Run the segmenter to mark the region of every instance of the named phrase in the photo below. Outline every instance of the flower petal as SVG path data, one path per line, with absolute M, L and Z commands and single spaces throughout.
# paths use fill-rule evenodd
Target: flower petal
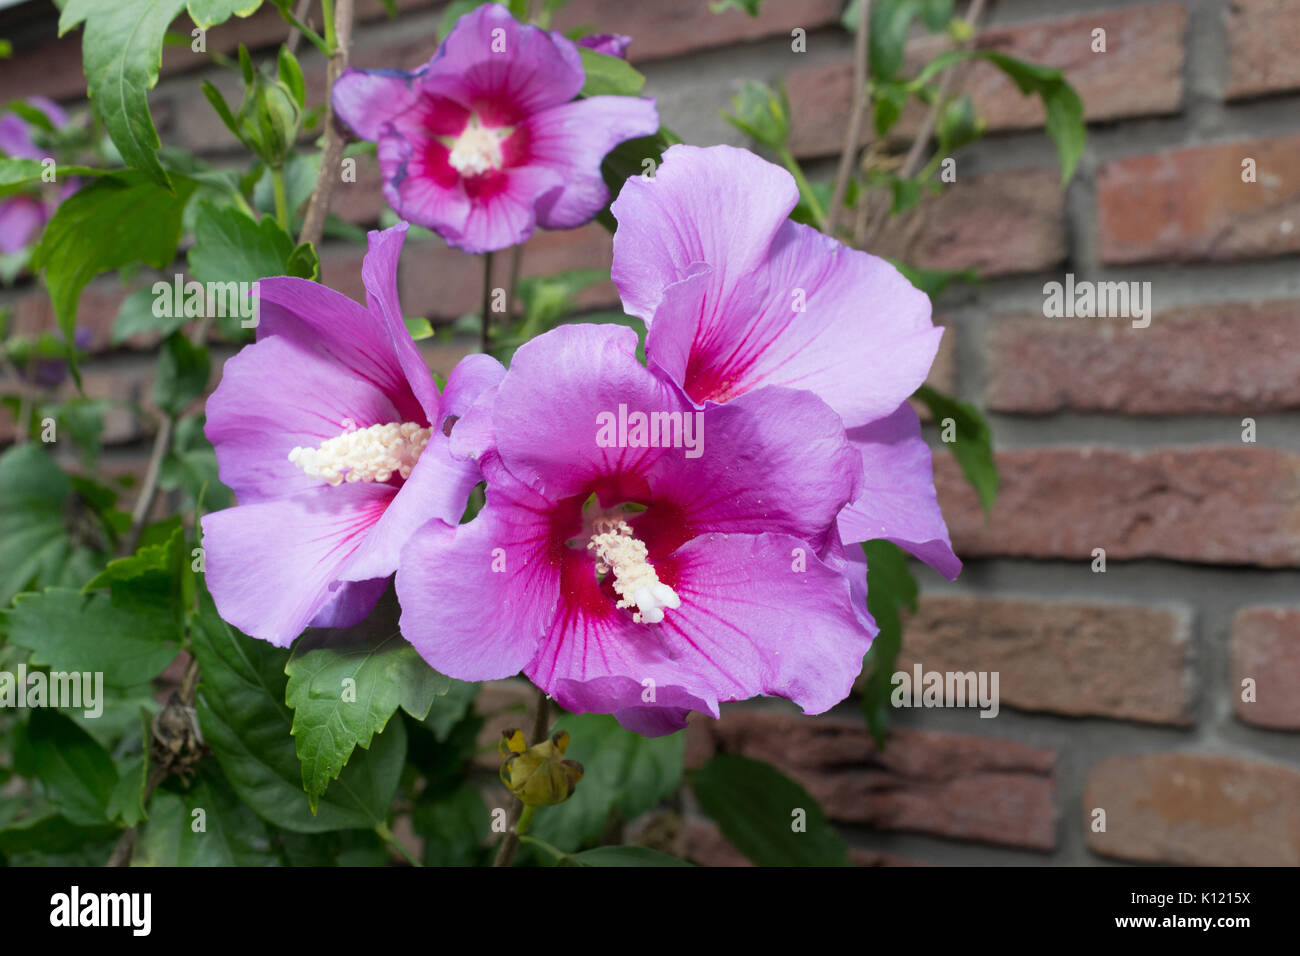
M 557 171 L 546 167 L 525 166 L 503 170 L 497 175 L 498 183 L 489 191 L 482 192 L 472 198 L 463 227 L 457 229 L 446 222 L 437 230 L 450 245 L 472 254 L 501 250 L 524 242 L 537 228 L 537 209 L 547 207 L 566 187 Z
M 559 574 L 547 553 L 549 538 L 549 503 L 503 473 L 492 477 L 487 503 L 471 523 L 454 526 L 434 520 L 417 529 L 404 548 L 395 581 L 402 610 L 400 625 L 402 634 L 434 669 L 460 680 L 485 680 L 505 678 L 519 672 L 533 656 L 538 641 L 553 616 L 559 596 Z
M 726 301 L 737 286 L 764 262 L 774 237 L 798 201 L 798 191 L 791 174 L 745 150 L 726 146 L 702 148 L 676 144 L 667 150 L 653 178 L 630 177 L 610 209 L 618 223 L 613 245 L 612 276 L 627 312 L 650 323 L 665 289 L 690 273 L 694 264 L 703 263 L 714 268 L 703 298 L 714 307 Z
M 703 273 L 668 286 L 656 309 L 647 341 L 647 357 L 666 371 L 695 402 L 724 402 L 764 384 L 812 390 L 838 412 L 850 428 L 890 414 L 924 381 L 944 330 L 931 323 L 929 299 L 886 261 L 848 248 L 809 227 L 788 221 L 778 230 L 765 262 L 722 298 L 712 299 L 713 277 Z
M 600 171 L 602 160 L 615 146 L 627 140 L 655 133 L 660 125 L 654 100 L 620 96 L 597 96 L 560 105 L 532 115 L 520 125 L 527 131 L 529 163 L 557 170 L 562 175 L 563 191 L 547 198 L 538 208 L 538 224 L 549 229 L 574 228 L 591 220 L 608 201 L 609 193 Z
M 257 333 L 259 342 L 269 336 L 284 336 L 305 352 L 314 353 L 373 383 L 392 401 L 400 416 L 399 421 L 414 421 L 424 417 L 424 412 L 397 354 L 385 322 L 348 298 L 318 283 L 290 277 L 278 277 L 259 280 L 260 316 Z
M 573 99 L 582 88 L 586 76 L 576 46 L 562 35 L 519 23 L 500 4 L 487 4 L 461 17 L 427 67 L 422 83 L 425 88 L 477 111 L 487 127 L 512 125 L 533 113 Z
M 357 626 L 369 615 L 389 584 L 388 576 L 368 580 L 339 583 L 333 586 L 332 597 L 329 602 L 311 621 L 308 626 L 318 628 L 345 628 Z
M 391 69 L 365 70 L 349 67 L 337 79 L 332 90 L 331 97 L 334 113 L 360 140 L 377 141 L 386 125 L 418 108 L 423 97 L 423 91 L 419 81 L 423 74 L 423 69 L 412 72 Z
M 911 553 L 951 580 L 956 578 L 962 565 L 953 551 L 948 530 L 939 507 L 933 480 L 931 450 L 922 438 L 919 419 L 909 403 L 904 402 L 893 414 L 877 422 L 849 430 L 849 439 L 862 458 L 865 478 L 863 492 L 839 514 L 840 537 L 849 544 L 876 539 L 889 540 Z
M 681 607 L 667 612 L 663 622 L 655 626 L 664 630 L 683 664 L 708 675 L 719 700 L 738 700 L 761 694 L 789 698 L 810 714 L 822 713 L 849 695 L 874 632 L 866 629 L 851 604 L 850 588 L 844 573 L 823 563 L 802 539 L 780 534 L 744 535 L 709 534 L 690 541 L 656 567 L 681 598 Z
M 244 632 L 284 648 L 337 597 L 330 587 L 392 498 L 392 486 L 356 482 L 335 487 L 324 486 L 290 498 L 241 505 L 203 516 L 202 525 L 207 583 L 221 616 Z
M 358 428 L 401 420 L 400 413 L 384 391 L 367 378 L 349 373 L 320 351 L 304 349 L 295 339 L 272 335 L 240 351 L 226 362 L 219 386 L 207 402 L 205 434 L 215 447 L 221 480 L 233 490 L 242 504 L 292 496 L 327 486 L 291 463 L 288 457 L 294 447 L 314 447 L 347 431 L 350 424 Z
M 440 402 L 436 387 L 427 365 L 406 326 L 400 303 L 397 284 L 397 271 L 401 252 L 409 224 L 401 222 L 389 229 L 369 231 L 368 236 L 369 250 L 363 261 L 362 278 L 366 290 L 369 312 L 382 318 L 390 337 L 390 345 L 429 422 L 436 423 L 439 419 Z

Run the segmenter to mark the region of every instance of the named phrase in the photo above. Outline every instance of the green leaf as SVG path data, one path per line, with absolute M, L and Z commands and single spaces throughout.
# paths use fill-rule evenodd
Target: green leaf
M 578 47 L 586 79 L 579 95 L 585 98 L 603 95 L 638 96 L 645 83 L 645 77 L 625 60 L 584 47 Z
M 20 595 L 4 616 L 9 643 L 32 651 L 31 663 L 66 672 L 103 672 L 105 684 L 124 688 L 153 679 L 167 667 L 178 653 L 180 636 L 172 607 L 154 607 L 102 592 L 86 594 L 73 589 L 51 588 L 39 593 Z M 117 588 L 125 595 L 127 588 Z
M 32 270 L 43 269 L 52 304 L 76 374 L 73 344 L 78 299 L 84 286 L 101 272 L 140 263 L 162 270 L 173 261 L 181 232 L 183 209 L 196 184 L 192 180 L 176 177 L 173 193 L 138 171 L 103 176 L 62 202 L 47 226 L 32 259 Z
M 955 50 L 942 55 L 930 62 L 912 83 L 914 87 L 924 85 L 934 76 L 958 62 L 973 58 L 984 59 L 1001 69 L 1016 85 L 1022 94 L 1040 96 L 1046 112 L 1046 128 L 1055 145 L 1062 171 L 1062 185 L 1069 184 L 1085 145 L 1086 129 L 1082 100 L 1060 70 L 1026 62 L 992 50 Z
M 139 832 L 132 857 L 132 865 L 155 866 L 278 866 L 278 856 L 273 850 L 266 825 L 238 797 L 209 761 L 201 764 L 197 777 L 186 792 L 159 788 L 151 798 L 149 820 Z
M 690 867 L 694 865 L 679 858 L 644 847 L 636 846 L 603 846 L 577 853 L 566 855 L 558 864 L 562 866 L 601 867 Z
M 288 676 L 285 700 L 293 710 L 292 732 L 301 764 L 302 782 L 313 808 L 332 780 L 336 779 L 357 747 L 368 749 L 375 734 L 382 732 L 399 707 L 420 721 L 427 716 L 435 698 L 449 692 L 451 680 L 431 669 L 395 629 L 386 636 L 371 636 L 344 645 L 335 638 L 314 633 L 300 639 L 285 669 Z
M 734 10 L 742 12 L 749 16 L 754 18 L 758 17 L 763 0 L 711 0 L 709 8 L 712 13 L 719 14 L 729 10 Z
M 281 81 L 290 91 L 299 108 L 305 107 L 306 97 L 306 84 L 298 60 L 291 50 L 286 46 L 281 46 L 278 57 L 278 74 Z
M 435 333 L 430 321 L 426 318 L 422 317 L 405 317 L 404 321 L 408 331 L 414 340 L 418 341 L 432 337 Z
M 874 101 L 873 121 L 878 137 L 884 137 L 889 133 L 900 118 L 908 97 L 907 88 L 895 83 L 883 83 L 878 85 Z
M 732 101 L 733 113 L 722 113 L 725 120 L 749 136 L 758 143 L 773 149 L 781 149 L 786 145 L 790 130 L 790 113 L 788 99 L 784 88 L 773 89 L 761 82 L 747 80 Z
M 491 0 L 452 0 L 444 10 L 439 22 L 438 35 L 439 42 L 445 39 L 462 16 L 485 4 Z
M 41 785 L 46 795 L 70 821 L 81 825 L 92 826 L 108 822 L 108 804 L 119 779 L 112 758 L 90 735 L 69 718 L 52 709 L 34 709 L 26 728 L 22 745 L 25 749 L 24 762 Z
M 951 448 L 967 480 L 976 491 L 986 513 L 992 510 L 999 486 L 999 478 L 992 446 L 992 434 L 986 421 L 975 406 L 943 394 L 924 384 L 915 394 L 930 410 L 935 421 L 940 424 L 941 436 L 949 419 L 955 427 L 954 441 L 944 443 Z
M 719 754 L 693 775 L 692 788 L 704 812 L 716 821 L 727 840 L 753 862 L 761 866 L 849 866 L 846 844 L 828 822 L 819 805 L 802 787 L 766 763 L 731 754 Z M 801 818 L 805 832 L 796 830 Z
M 206 346 L 193 344 L 185 335 L 178 331 L 171 334 L 164 343 L 160 354 L 153 392 L 153 402 L 168 415 L 177 416 L 204 393 L 210 374 L 210 357 Z
M 157 316 L 154 312 L 155 295 L 151 287 L 147 286 L 136 290 L 126 297 L 119 308 L 112 332 L 112 344 L 116 346 L 124 343 L 133 336 L 143 334 L 160 334 L 164 337 L 184 326 L 186 319 L 185 314 Z
M 217 511 L 233 505 L 233 493 L 219 480 L 218 467 L 214 449 L 203 433 L 204 419 L 202 415 L 182 419 L 175 428 L 171 448 L 160 469 L 159 486 L 166 491 L 180 489 L 184 491 L 191 505 L 197 505 L 201 498 L 205 511 Z
M 17 158 L 0 157 L 0 190 L 29 183 L 44 181 L 46 166 L 42 160 Z M 105 174 L 105 170 L 82 166 L 55 165 L 55 181 L 62 181 L 64 177 L 99 176 Z
M 972 268 L 957 270 L 930 270 L 913 267 L 894 259 L 887 260 L 898 269 L 915 287 L 924 292 L 933 299 L 937 298 L 953 281 L 973 283 L 980 281 L 980 274 Z
M 39 853 L 45 861 L 52 855 L 68 853 L 115 837 L 119 829 L 107 824 L 87 826 L 77 824 L 61 813 L 44 813 L 6 826 L 0 830 L 0 852 L 10 857 L 26 853 Z
M 207 592 L 200 594 L 201 606 L 193 621 L 192 643 L 202 676 L 197 709 L 202 730 L 234 791 L 262 818 L 287 830 L 310 833 L 352 828 L 370 829 L 386 821 L 389 806 L 398 785 L 406 750 L 405 725 L 396 720 L 372 744 L 370 750 L 356 755 L 319 801 L 314 815 L 302 787 L 302 771 L 291 734 L 294 715 L 285 703 L 287 651 L 239 633 L 221 620 Z
M 115 0 L 109 4 L 99 0 L 67 0 L 58 24 L 60 37 L 84 21 L 83 59 L 90 97 L 115 147 L 124 160 L 166 191 L 170 182 L 156 155 L 160 141 L 149 112 L 147 94 L 157 82 L 164 36 L 168 27 L 185 6 L 185 0 Z
M 940 153 L 949 154 L 976 140 L 983 134 L 986 124 L 982 117 L 977 114 L 970 94 L 964 94 L 947 102 L 942 109 L 936 127 Z
M 0 606 L 7 606 L 16 594 L 26 589 L 82 583 L 103 565 L 107 541 L 94 542 L 88 533 L 97 521 L 93 507 L 78 494 L 73 483 L 38 442 L 30 442 L 12 447 L 0 456 Z
M 200 282 L 251 282 L 266 277 L 286 275 L 287 262 L 296 249 L 293 239 L 268 215 L 257 221 L 233 206 L 224 207 L 205 202 L 199 204 L 195 225 L 195 244 L 188 253 L 189 272 Z
M 480 684 L 448 679 L 451 684 L 448 692 L 434 699 L 424 722 L 439 741 L 445 741 L 455 725 L 461 721 L 469 711 L 480 690 Z
M 490 817 L 488 809 L 476 787 L 467 782 L 462 782 L 454 789 L 446 792 L 422 793 L 412 813 L 412 826 L 424 839 L 423 863 L 427 866 L 473 866 L 480 862 L 484 854 L 484 843 L 490 831 Z
M 188 0 L 186 6 L 190 17 L 197 26 L 205 30 L 234 16 L 244 18 L 253 14 L 261 5 L 262 0 Z
M 862 691 L 862 706 L 865 718 L 878 746 L 884 746 L 885 734 L 891 712 L 892 676 L 901 644 L 902 625 L 901 610 L 905 607 L 915 611 L 917 606 L 918 587 L 910 571 L 907 554 L 890 541 L 874 540 L 862 544 L 867 561 L 867 606 L 879 629 L 864 662 L 867 672 Z
M 662 154 L 672 145 L 682 141 L 668 129 L 662 127 L 655 135 L 625 141 L 614 148 L 602 161 L 601 172 L 609 191 L 610 204 L 616 199 L 623 185 L 629 177 L 636 175 L 652 176 L 662 161 Z M 610 213 L 608 204 L 597 216 L 598 221 L 612 233 L 616 227 L 616 222 Z
M 583 764 L 585 773 L 570 800 L 539 812 L 529 832 L 567 852 L 598 840 L 615 814 L 627 821 L 655 807 L 675 791 L 681 781 L 685 736 L 681 733 L 649 739 L 622 728 L 613 717 L 603 715 L 567 715 L 558 721 L 555 730 L 568 730 L 571 740 L 565 756 Z

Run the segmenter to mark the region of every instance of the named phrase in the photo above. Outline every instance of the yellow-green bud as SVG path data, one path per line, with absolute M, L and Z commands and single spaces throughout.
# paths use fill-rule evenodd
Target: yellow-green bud
M 522 730 L 512 729 L 504 731 L 498 748 L 504 761 L 500 769 L 500 779 L 527 807 L 547 806 L 562 803 L 571 796 L 584 771 L 581 763 L 562 757 L 569 743 L 569 734 L 560 730 L 549 739 L 531 747 L 526 747 Z
M 253 84 L 247 91 L 237 119 L 241 139 L 264 163 L 273 168 L 281 167 L 291 152 L 297 138 L 302 112 L 291 90 L 282 82 L 267 78 L 259 72 Z

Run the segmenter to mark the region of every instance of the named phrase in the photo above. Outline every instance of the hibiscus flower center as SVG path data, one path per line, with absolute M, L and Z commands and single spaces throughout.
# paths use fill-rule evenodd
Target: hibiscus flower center
M 613 590 L 621 597 L 616 606 L 620 608 L 637 608 L 632 617 L 638 623 L 656 624 L 664 620 L 664 610 L 680 608 L 681 600 L 672 588 L 660 581 L 652 565 L 647 561 L 647 546 L 634 536 L 631 527 L 622 519 L 615 517 L 602 517 L 595 520 L 592 526 L 593 533 L 586 547 L 596 555 L 596 571 L 600 574 L 614 573 Z
M 324 441 L 318 448 L 296 447 L 288 454 L 289 461 L 312 477 L 320 478 L 332 486 L 347 482 L 371 481 L 384 482 L 397 475 L 404 479 L 408 477 L 429 440 L 432 429 L 412 422 L 378 424 L 359 429 L 350 422 L 342 434 Z
M 448 161 L 457 172 L 466 177 L 476 176 L 502 167 L 504 162 L 501 144 L 504 132 L 482 126 L 476 115 L 471 115 L 469 123 L 452 144 Z

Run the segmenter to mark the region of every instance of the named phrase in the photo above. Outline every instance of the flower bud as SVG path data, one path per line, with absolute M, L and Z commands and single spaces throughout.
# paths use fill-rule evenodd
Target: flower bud
M 498 747 L 504 761 L 500 769 L 500 779 L 527 807 L 547 806 L 562 803 L 570 797 L 584 772 L 582 764 L 562 757 L 569 743 L 569 734 L 560 730 L 548 740 L 526 748 L 523 733 L 519 729 L 505 730 Z
M 239 138 L 270 168 L 281 168 L 293 148 L 297 138 L 302 112 L 291 89 L 281 81 L 267 78 L 259 72 L 246 93 L 237 118 Z

